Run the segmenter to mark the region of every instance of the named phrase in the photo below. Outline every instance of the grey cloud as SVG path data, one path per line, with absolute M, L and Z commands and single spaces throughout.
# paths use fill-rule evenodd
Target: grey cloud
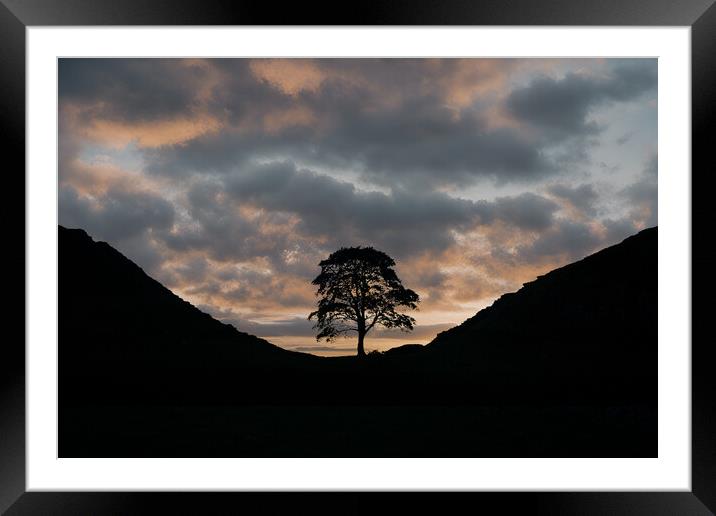
M 482 205 L 488 208 L 487 212 L 493 212 L 485 218 L 486 220 L 495 219 L 500 219 L 522 229 L 533 230 L 544 230 L 552 225 L 554 212 L 559 208 L 555 203 L 538 195 L 528 192 L 514 197 L 499 197 L 492 203 L 485 203 Z
M 267 239 L 254 220 L 250 220 L 235 210 L 233 205 L 228 205 L 220 200 L 223 189 L 219 184 L 201 182 L 191 187 L 187 193 L 187 206 L 191 219 L 189 224 L 176 224 L 171 231 L 162 232 L 161 236 L 169 248 L 175 251 L 207 250 L 210 258 L 220 261 L 241 261 L 268 255 L 277 256 L 287 245 L 285 234 L 279 234 Z
M 142 150 L 145 164 L 145 170 L 150 174 L 174 177 L 182 181 L 190 181 L 192 176 L 206 177 L 227 175 L 232 173 L 257 157 L 269 155 L 273 152 L 282 153 L 288 152 L 292 142 L 287 142 L 275 135 L 269 138 L 253 133 L 239 134 L 229 128 L 219 132 L 203 134 L 186 142 Z
M 256 117 L 273 110 L 292 107 L 296 103 L 294 98 L 272 87 L 267 83 L 256 78 L 250 68 L 250 59 L 210 59 L 211 66 L 222 72 L 222 83 L 213 89 L 209 101 L 209 108 L 212 114 L 231 123 L 237 123 L 252 117 Z
M 655 152 L 652 156 L 650 156 L 644 168 L 644 173 L 649 176 L 656 177 L 658 173 L 658 156 Z
M 605 103 L 631 100 L 656 87 L 657 77 L 657 66 L 655 58 L 641 60 L 617 60 L 606 77 L 568 73 L 564 78 L 558 79 L 543 77 L 534 80 L 527 86 L 511 92 L 506 103 L 508 110 L 518 119 L 538 127 L 544 134 L 554 138 L 562 139 L 578 136 L 586 136 L 599 132 L 600 127 L 588 118 L 591 112 L 598 106 Z
M 517 258 L 528 263 L 538 263 L 542 260 L 558 257 L 564 257 L 569 261 L 575 261 L 606 247 L 619 243 L 625 238 L 637 232 L 638 228 L 632 219 L 628 217 L 621 219 L 609 219 L 602 221 L 607 233 L 595 231 L 588 223 L 575 222 L 563 220 L 556 224 L 549 230 L 540 235 L 532 244 L 520 247 L 517 253 Z
M 605 241 L 605 245 L 612 245 L 620 242 L 629 236 L 634 234 L 639 230 L 634 225 L 633 221 L 626 219 L 617 220 L 607 219 L 603 223 L 607 231 L 607 235 Z
M 423 99 L 419 102 L 406 104 L 392 110 L 365 113 L 357 106 L 335 106 L 334 110 L 323 106 L 322 118 L 335 119 L 329 130 L 321 131 L 314 127 L 289 127 L 274 133 L 225 131 L 204 134 L 188 142 L 143 151 L 149 173 L 177 176 L 197 174 L 228 174 L 249 162 L 257 160 L 274 160 L 283 156 L 311 166 L 355 169 L 367 180 L 379 185 L 418 188 L 439 185 L 467 185 L 482 177 L 492 178 L 501 183 L 519 181 L 533 181 L 557 172 L 555 165 L 545 158 L 540 149 L 512 129 L 488 129 L 478 112 L 463 112 L 458 119 L 454 119 L 454 112 L 443 106 L 433 106 L 434 99 Z
M 594 205 L 598 198 L 597 192 L 591 184 L 584 184 L 576 187 L 560 184 L 556 184 L 548 187 L 548 192 L 557 197 L 566 200 L 573 206 L 588 215 L 595 215 L 596 211 Z
M 59 223 L 66 226 L 84 228 L 95 237 L 112 242 L 134 237 L 149 229 L 162 230 L 170 228 L 174 220 L 174 210 L 173 205 L 160 197 L 145 192 L 127 192 L 120 190 L 109 190 L 94 202 L 82 196 L 72 186 L 62 186 L 59 192 Z
M 522 246 L 518 249 L 518 255 L 521 260 L 527 262 L 538 262 L 546 258 L 564 256 L 573 261 L 582 258 L 598 248 L 602 243 L 602 239 L 588 224 L 563 220 L 543 233 L 530 245 Z
M 422 273 L 417 279 L 421 286 L 428 288 L 433 288 L 442 287 L 448 278 L 448 276 L 438 270 L 433 270 L 432 272 L 426 273 Z
M 58 88 L 61 101 L 75 101 L 94 108 L 85 116 L 97 116 L 103 118 L 131 121 L 148 120 L 184 115 L 195 106 L 195 96 L 204 76 L 204 71 L 200 67 L 187 65 L 181 66 L 182 60 L 177 59 L 81 58 L 61 58 L 58 63 Z
M 381 185 L 417 188 L 439 185 L 469 185 L 479 178 L 490 178 L 499 183 L 539 180 L 557 172 L 566 160 L 584 159 L 581 145 L 549 158 L 543 142 L 527 138 L 518 128 L 496 129 L 486 124 L 485 105 L 476 104 L 456 110 L 445 105 L 435 74 L 453 75 L 459 71 L 459 60 L 344 59 L 312 61 L 319 68 L 335 72 L 316 89 L 288 95 L 252 74 L 248 59 L 220 59 L 208 61 L 208 67 L 219 71 L 222 78 L 206 101 L 212 114 L 230 124 L 225 130 L 200 136 L 186 143 L 145 150 L 147 171 L 172 175 L 225 174 L 251 160 L 273 160 L 288 157 L 307 166 L 349 168 L 362 173 L 365 179 Z M 180 60 L 107 59 L 93 60 L 67 59 L 60 63 L 60 90 L 61 98 L 103 103 L 97 116 L 143 119 L 186 113 L 195 107 L 195 94 L 206 73 L 202 66 L 188 66 Z M 655 85 L 654 60 L 619 60 L 606 79 L 569 74 L 562 80 L 542 78 L 511 94 L 506 105 L 518 119 L 537 125 L 552 135 L 548 143 L 565 145 L 574 136 L 598 130 L 586 117 L 599 103 L 631 99 Z M 256 122 L 264 114 L 297 107 L 307 108 L 321 123 L 287 127 L 267 133 Z M 391 103 L 385 103 L 383 97 L 391 97 Z
M 268 264 L 259 264 L 259 268 L 243 263 L 240 268 L 236 268 L 229 279 L 224 279 L 218 274 L 210 273 L 204 278 L 186 288 L 187 294 L 208 298 L 217 297 L 230 304 L 256 307 L 280 305 L 284 307 L 302 307 L 313 303 L 313 294 L 310 290 L 310 281 L 314 274 L 306 275 L 298 275 L 294 272 L 289 270 L 281 270 L 276 267 L 268 267 Z M 296 288 L 296 279 L 302 288 Z M 243 258 L 234 258 L 239 263 Z M 208 255 L 213 251 L 209 247 Z M 227 258 L 228 263 L 233 260 Z
M 628 132 L 615 140 L 615 143 L 620 146 L 625 144 L 629 141 L 630 141 L 634 134 L 633 132 Z
M 163 283 L 164 273 L 164 265 L 166 256 L 161 246 L 153 237 L 152 233 L 144 232 L 144 233 L 125 239 L 118 243 L 114 243 L 115 247 L 131 260 L 142 268 L 149 275 L 156 278 Z
M 513 129 L 490 129 L 478 108 L 462 109 L 458 114 L 435 98 L 423 97 L 404 102 L 395 109 L 366 113 L 357 107 L 350 111 L 350 124 L 340 124 L 327 134 L 321 144 L 316 147 L 319 157 L 362 165 L 365 177 L 374 182 L 386 185 L 433 185 L 437 184 L 458 185 L 470 184 L 480 177 L 490 177 L 500 182 L 532 180 L 554 173 L 555 169 L 536 147 Z
M 635 203 L 656 203 L 658 191 L 658 187 L 656 183 L 648 177 L 644 177 L 623 190 L 623 194 L 631 201 Z
M 335 246 L 363 243 L 380 246 L 388 252 L 400 256 L 430 248 L 440 248 L 452 244 L 452 238 L 448 230 L 470 226 L 479 216 L 472 201 L 455 199 L 443 194 L 433 193 L 411 195 L 398 191 L 391 194 L 360 191 L 352 184 L 304 170 L 300 170 L 290 163 L 278 163 L 257 168 L 227 181 L 227 190 L 238 202 L 251 203 L 266 209 L 293 213 L 300 216 L 299 230 L 306 235 L 320 235 L 332 237 Z
M 512 197 L 501 197 L 489 202 L 460 199 L 438 192 L 419 193 L 396 190 L 389 193 L 361 191 L 352 184 L 296 167 L 290 161 L 248 167 L 220 180 L 196 181 L 186 194 L 186 208 L 191 222 L 178 222 L 169 230 L 154 233 L 170 250 L 175 252 L 204 251 L 210 259 L 225 262 L 239 262 L 265 258 L 273 272 L 310 280 L 317 272 L 316 265 L 327 253 L 341 246 L 372 245 L 383 250 L 400 261 L 424 253 L 439 253 L 455 244 L 455 233 L 500 220 L 512 227 L 533 231 L 543 231 L 551 226 L 558 204 L 531 192 Z M 249 300 L 268 283 L 266 278 L 251 278 L 249 271 L 228 271 L 225 281 L 239 281 L 240 286 L 221 294 L 238 302 Z M 413 283 L 431 291 L 445 280 L 444 275 L 437 274 Z M 217 294 L 221 287 L 204 284 L 196 293 Z M 198 274 L 194 267 L 175 271 L 179 275 Z M 247 220 L 241 207 L 249 208 L 257 215 Z M 262 224 L 268 224 L 273 228 L 269 236 L 262 229 Z M 291 303 L 300 303 L 301 299 L 292 299 Z
M 301 217 L 300 230 L 308 235 L 332 236 L 336 245 L 353 245 L 360 243 L 379 246 L 399 257 L 422 251 L 443 249 L 454 243 L 451 231 L 459 231 L 496 220 L 501 220 L 523 229 L 538 230 L 548 227 L 558 206 L 551 201 L 535 194 L 525 193 L 515 197 L 501 197 L 492 202 L 476 202 L 452 197 L 438 192 L 420 193 L 395 190 L 389 194 L 359 191 L 354 185 L 308 171 L 297 169 L 292 163 L 277 163 L 259 167 L 227 180 L 227 190 L 238 202 L 248 202 L 267 209 L 295 213 Z
M 243 331 L 264 337 L 298 336 L 307 337 L 315 337 L 315 331 L 312 329 L 313 323 L 305 318 L 293 318 L 267 323 L 260 323 L 236 317 L 225 320 L 225 322 L 230 322 Z
M 620 192 L 621 196 L 628 204 L 632 209 L 633 217 L 640 220 L 648 227 L 656 226 L 658 222 L 658 185 L 657 181 L 658 169 L 658 156 L 654 154 L 648 158 L 643 170 L 635 182 L 625 188 Z
M 208 263 L 206 259 L 200 256 L 192 259 L 182 264 L 174 269 L 176 273 L 178 273 L 184 281 L 197 282 L 205 279 L 209 270 Z
M 381 185 L 418 188 L 426 186 L 471 184 L 478 178 L 492 178 L 499 182 L 533 181 L 556 172 L 556 165 L 546 158 L 541 148 L 514 128 L 492 128 L 486 123 L 485 106 L 475 105 L 457 110 L 451 108 L 431 91 L 411 83 L 410 76 L 427 78 L 434 71 L 414 59 L 402 64 L 374 65 L 384 70 L 387 90 L 375 87 L 369 72 L 363 71 L 363 76 L 371 86 L 343 82 L 336 80 L 328 81 L 315 91 L 306 91 L 292 97 L 280 93 L 246 73 L 247 64 L 240 61 L 222 65 L 240 70 L 230 75 L 229 82 L 215 89 L 211 102 L 215 114 L 232 121 L 232 127 L 216 133 L 202 135 L 188 142 L 144 151 L 148 171 L 167 175 L 224 174 L 251 160 L 273 160 L 288 156 L 295 161 L 310 166 L 350 168 L 362 173 L 365 179 Z M 321 123 L 304 126 L 290 126 L 267 133 L 256 122 L 264 113 L 277 112 L 292 107 L 304 107 L 314 114 Z M 399 97 L 389 105 L 383 105 L 382 99 L 387 93 Z M 412 72 L 401 76 L 402 66 Z M 370 63 L 361 59 L 361 66 L 370 67 Z

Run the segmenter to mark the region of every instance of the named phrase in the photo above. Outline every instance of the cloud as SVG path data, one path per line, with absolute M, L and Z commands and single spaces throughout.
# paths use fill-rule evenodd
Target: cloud
M 616 144 L 621 146 L 627 143 L 631 140 L 635 133 L 631 132 L 627 132 L 615 140 Z
M 634 221 L 629 219 L 614 220 L 608 219 L 603 222 L 606 231 L 605 242 L 606 245 L 610 245 L 618 243 L 622 241 L 626 238 L 638 232 L 639 228 L 635 226 Z
M 209 60 L 135 59 L 107 60 L 67 59 L 61 61 L 61 98 L 93 107 L 84 113 L 96 138 L 119 138 L 133 134 L 145 149 L 146 169 L 169 176 L 226 173 L 248 161 L 290 158 L 309 167 L 353 168 L 366 180 L 382 186 L 408 188 L 469 185 L 484 177 L 502 183 L 535 181 L 558 172 L 566 156 L 550 155 L 545 145 L 564 144 L 575 135 L 598 129 L 587 117 L 594 108 L 606 102 L 632 99 L 655 85 L 655 68 L 650 60 L 620 60 L 608 69 L 606 76 L 569 73 L 563 78 L 542 77 L 508 94 L 505 108 L 515 120 L 502 126 L 491 121 L 512 72 L 535 66 L 540 60 L 430 60 L 398 59 L 258 60 L 226 59 Z M 547 143 L 522 128 L 535 125 L 553 137 Z M 582 147 L 566 150 L 571 156 Z
M 553 214 L 559 208 L 554 202 L 531 192 L 527 192 L 513 197 L 499 197 L 493 202 L 484 204 L 489 214 L 485 220 L 498 219 L 521 229 L 532 230 L 543 230 L 549 228 L 553 221 Z
M 146 192 L 130 192 L 113 189 L 108 190 L 105 194 L 97 197 L 81 196 L 72 186 L 62 186 L 59 192 L 59 223 L 63 226 L 84 228 L 94 236 L 111 242 L 115 242 L 134 237 L 148 230 L 163 230 L 171 227 L 174 219 L 174 209 L 172 204 L 160 197 Z
M 405 281 L 435 306 L 454 309 L 454 293 L 460 302 L 498 292 L 505 286 L 486 278 L 470 279 L 477 282 L 469 292 L 461 293 L 454 282 L 455 272 L 448 273 L 436 268 L 436 263 L 449 268 L 453 259 L 446 253 L 465 240 L 462 235 L 498 224 L 505 230 L 520 234 L 546 231 L 553 225 L 559 205 L 551 200 L 531 192 L 484 201 L 461 199 L 436 191 L 422 193 L 397 190 L 388 192 L 364 191 L 353 184 L 297 167 L 291 162 L 277 162 L 243 168 L 228 176 L 194 183 L 187 192 L 185 210 L 190 222 L 177 221 L 169 231 L 152 233 L 172 254 L 189 256 L 167 270 L 165 278 L 178 286 L 189 284 L 182 292 L 215 306 L 251 307 L 268 317 L 274 308 L 300 307 L 307 311 L 315 302 L 310 282 L 317 273 L 317 263 L 331 251 L 342 246 L 374 245 L 397 259 Z M 289 326 L 284 320 L 280 326 L 248 323 L 244 320 L 235 322 L 239 328 L 264 336 L 277 336 L 311 335 L 310 325 L 301 320 Z M 208 272 L 202 259 L 191 257 L 197 253 L 213 262 Z
M 653 179 L 657 177 L 658 171 L 658 156 L 656 153 L 652 153 L 647 160 L 646 164 L 642 172 L 647 176 L 651 177 Z
M 434 106 L 434 99 L 423 99 L 419 102 L 408 103 L 387 112 L 365 113 L 356 107 L 338 105 L 320 115 L 328 128 L 323 130 L 319 124 L 304 126 L 289 126 L 271 133 L 230 130 L 205 133 L 189 141 L 146 150 L 147 171 L 176 177 L 198 174 L 226 174 L 250 161 L 271 161 L 287 155 L 297 162 L 316 167 L 340 169 L 353 168 L 367 181 L 378 185 L 417 189 L 439 185 L 465 185 L 474 183 L 479 178 L 493 178 L 501 182 L 532 181 L 556 173 L 556 167 L 541 153 L 540 149 L 515 130 L 507 128 L 490 129 L 479 111 L 463 112 L 456 119 L 455 112 L 443 106 Z
M 625 188 L 620 193 L 621 197 L 626 200 L 631 209 L 631 218 L 637 221 L 637 227 L 643 228 L 656 226 L 658 222 L 658 186 L 657 182 L 658 168 L 658 158 L 656 152 L 649 156 L 643 169 L 637 180 Z
M 448 229 L 458 229 L 474 222 L 479 214 L 472 202 L 453 198 L 439 193 L 410 194 L 400 191 L 385 193 L 359 190 L 352 183 L 341 181 L 303 169 L 297 169 L 292 163 L 275 163 L 258 167 L 229 179 L 226 187 L 228 194 L 238 201 L 252 204 L 260 208 L 296 214 L 300 219 L 297 229 L 307 235 L 329 236 L 337 244 L 341 241 L 346 244 L 374 242 L 399 255 L 418 251 L 422 248 L 448 245 L 451 239 Z
M 542 137 L 563 140 L 571 137 L 588 136 L 598 133 L 602 128 L 588 117 L 595 108 L 605 103 L 630 101 L 657 87 L 657 65 L 654 59 L 617 60 L 606 76 L 570 72 L 562 78 L 556 78 L 544 76 L 532 80 L 527 86 L 512 91 L 507 100 L 506 105 L 509 112 L 520 121 L 527 123 L 539 130 Z
M 567 263 L 578 260 L 592 253 L 621 241 L 639 230 L 639 224 L 634 221 L 633 216 L 620 219 L 607 219 L 601 223 L 593 222 L 581 222 L 569 220 L 560 220 L 530 243 L 518 246 L 515 257 L 519 260 L 526 263 L 542 263 L 556 260 L 562 263 Z
M 592 216 L 596 214 L 595 203 L 598 199 L 598 195 L 592 184 L 584 184 L 574 187 L 562 184 L 553 184 L 548 189 L 549 193 L 556 197 L 566 201 L 574 208 L 585 214 Z
M 208 274 L 210 271 L 208 262 L 206 258 L 202 256 L 196 256 L 198 257 L 191 258 L 174 269 L 175 272 L 180 275 L 181 279 L 186 282 L 194 283 L 195 284 L 206 279 Z
M 143 121 L 184 115 L 196 107 L 197 93 L 206 77 L 206 69 L 188 60 L 144 58 L 133 59 L 77 58 L 61 58 L 58 63 L 58 84 L 60 101 L 80 103 L 92 109 L 85 116 L 112 120 L 131 121 Z
M 520 61 L 486 60 L 407 60 L 341 59 L 335 60 L 211 60 L 210 65 L 221 78 L 220 86 L 213 88 L 206 102 L 207 116 L 224 124 L 221 131 L 204 131 L 188 141 L 183 140 L 146 150 L 147 169 L 153 173 L 179 175 L 227 173 L 246 161 L 279 159 L 289 155 L 293 161 L 312 167 L 354 168 L 367 180 L 379 185 L 407 187 L 472 184 L 479 178 L 494 178 L 503 182 L 535 180 L 555 172 L 555 167 L 532 141 L 514 127 L 497 127 L 490 120 L 493 102 L 475 100 L 481 95 L 505 85 L 509 71 L 519 66 Z
M 597 233 L 591 225 L 583 223 L 564 220 L 543 233 L 531 244 L 522 246 L 518 250 L 518 255 L 521 260 L 528 262 L 533 261 L 538 262 L 542 260 L 563 256 L 572 261 L 582 258 L 597 248 L 603 241 L 603 237 Z
M 467 66 L 449 61 L 436 63 L 411 60 L 345 60 L 280 62 L 267 61 L 218 60 L 216 64 L 227 78 L 220 88 L 213 89 L 210 103 L 212 116 L 229 119 L 230 127 L 218 132 L 206 132 L 191 140 L 147 151 L 148 170 L 169 175 L 204 173 L 225 174 L 250 160 L 276 160 L 289 155 L 294 162 L 314 167 L 352 168 L 375 185 L 416 189 L 437 186 L 465 186 L 485 177 L 501 183 L 535 181 L 557 173 L 565 160 L 572 162 L 585 157 L 582 145 L 569 146 L 570 139 L 597 133 L 600 127 L 587 116 L 602 103 L 631 100 L 655 85 L 655 68 L 650 61 L 629 60 L 611 68 L 607 77 L 570 73 L 562 78 L 543 77 L 509 93 L 505 109 L 514 118 L 512 125 L 497 126 L 489 120 L 499 99 L 477 101 L 482 82 L 476 81 L 472 94 L 455 92 L 467 88 L 464 77 L 476 77 L 475 72 L 455 72 Z M 487 82 L 505 85 L 503 65 L 475 64 L 475 69 L 489 70 Z M 444 70 L 461 85 L 425 80 L 427 71 Z M 550 156 L 548 146 L 565 145 L 564 153 Z M 538 126 L 539 139 L 522 127 Z M 289 79 L 282 75 L 287 67 L 297 73 Z M 447 102 L 457 95 L 463 102 Z
M 380 185 L 410 185 L 423 186 L 446 185 L 458 186 L 474 183 L 477 179 L 487 177 L 503 182 L 520 181 L 532 181 L 555 172 L 554 166 L 546 159 L 537 147 L 517 130 L 510 128 L 490 128 L 486 114 L 477 108 L 465 108 L 458 112 L 430 97 L 406 100 L 394 109 L 367 113 L 350 106 L 343 106 L 349 111 L 351 123 L 337 126 L 327 133 L 317 148 L 318 157 L 344 166 L 350 163 L 360 163 L 365 179 Z
M 307 317 L 295 317 L 282 320 L 266 322 L 258 322 L 235 316 L 223 319 L 225 322 L 233 324 L 245 331 L 259 336 L 268 337 L 295 336 L 315 337 L 316 333 L 313 329 L 313 323 L 307 320 Z
M 353 184 L 297 167 L 288 161 L 253 167 L 227 179 L 225 190 L 231 198 L 241 203 L 247 203 L 259 209 L 294 214 L 299 221 L 293 229 L 308 237 L 324 237 L 335 247 L 363 244 L 376 245 L 400 258 L 431 250 L 441 250 L 454 243 L 453 232 L 465 231 L 479 224 L 486 224 L 499 220 L 521 229 L 538 230 L 548 227 L 558 206 L 550 200 L 530 192 L 514 196 L 499 197 L 493 201 L 474 201 L 457 198 L 437 191 L 417 192 L 397 189 L 388 193 L 360 190 Z

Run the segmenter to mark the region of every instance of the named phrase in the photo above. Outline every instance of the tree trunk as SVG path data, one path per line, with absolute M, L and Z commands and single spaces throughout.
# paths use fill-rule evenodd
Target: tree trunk
M 361 358 L 365 356 L 366 355 L 364 349 L 364 341 L 365 333 L 361 331 L 359 331 L 358 336 L 358 345 L 357 349 L 358 353 L 358 357 Z

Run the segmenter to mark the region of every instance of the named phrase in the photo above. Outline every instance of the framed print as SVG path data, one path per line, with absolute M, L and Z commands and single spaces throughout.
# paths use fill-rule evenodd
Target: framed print
M 350 20 L 313 17 L 311 10 L 272 13 L 248 4 L 231 10 L 219 3 L 186 3 L 180 8 L 76 2 L 6 2 L 2 7 L 7 156 L 17 156 L 25 198 L 25 340 L 7 340 L 10 373 L 4 376 L 3 506 L 9 513 L 150 512 L 176 504 L 182 512 L 203 511 L 217 499 L 256 508 L 281 502 L 312 507 L 323 500 L 303 495 L 136 493 L 142 491 L 365 491 L 330 499 L 352 511 L 385 502 L 370 491 L 470 491 L 482 503 L 540 513 L 707 514 L 714 510 L 713 396 L 708 384 L 711 351 L 696 333 L 700 314 L 692 296 L 692 274 L 709 262 L 692 233 L 709 217 L 699 198 L 711 137 L 715 8 L 708 2 L 688 2 L 677 10 L 657 2 L 621 2 L 599 7 L 571 2 L 515 3 L 510 9 L 459 5 L 368 7 Z

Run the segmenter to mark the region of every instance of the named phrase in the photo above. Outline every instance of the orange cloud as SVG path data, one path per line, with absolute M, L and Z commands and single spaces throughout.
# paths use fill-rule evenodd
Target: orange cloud
M 71 186 L 79 193 L 86 196 L 101 196 L 111 189 L 127 192 L 161 192 L 166 186 L 162 178 L 151 178 L 137 171 L 132 171 L 121 168 L 110 163 L 88 163 L 74 157 L 64 162 L 59 179 L 59 186 Z
M 156 147 L 183 143 L 207 133 L 218 131 L 223 126 L 216 118 L 208 115 L 198 115 L 200 116 L 164 120 L 130 123 L 97 119 L 80 129 L 80 133 L 90 139 L 109 147 L 120 148 L 134 142 L 140 147 Z
M 269 133 L 276 133 L 288 127 L 316 125 L 318 121 L 314 113 L 309 109 L 303 106 L 297 106 L 286 110 L 270 112 L 266 113 L 263 118 L 263 129 Z
M 256 59 L 251 61 L 250 68 L 253 74 L 258 78 L 265 81 L 285 93 L 294 96 L 303 91 L 316 91 L 326 77 L 320 67 L 316 65 L 314 61 L 305 59 Z

